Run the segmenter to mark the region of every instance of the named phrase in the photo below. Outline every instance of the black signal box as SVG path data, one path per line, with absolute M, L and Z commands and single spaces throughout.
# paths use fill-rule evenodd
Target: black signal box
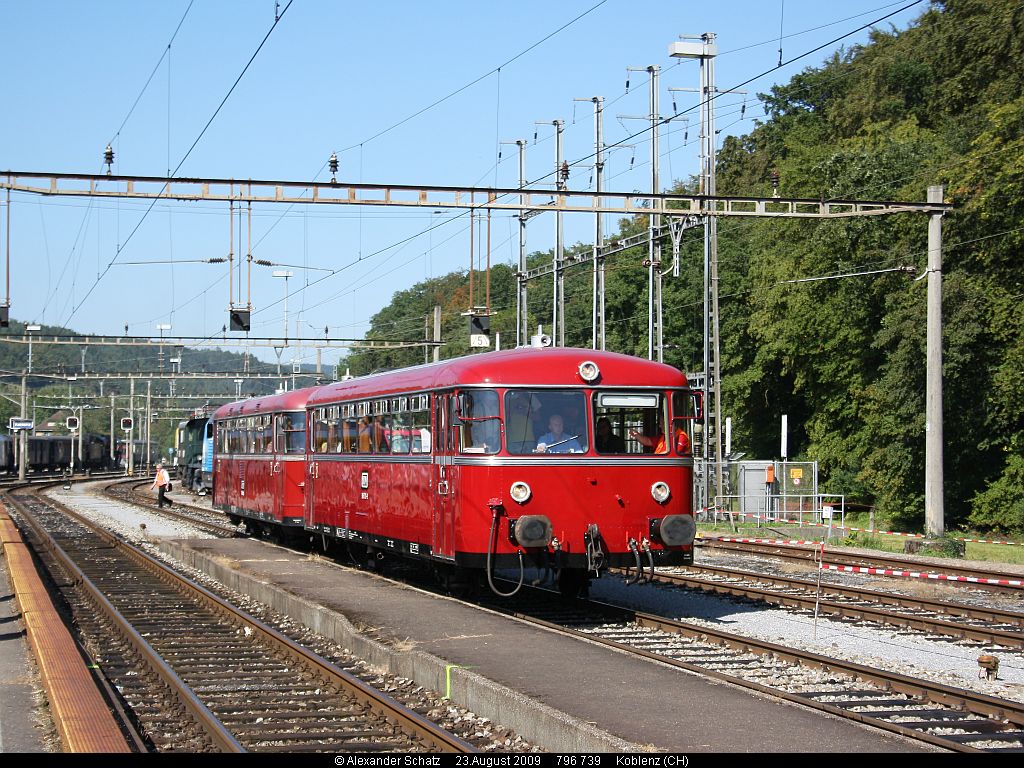
M 229 309 L 230 325 L 230 331 L 250 331 L 250 310 Z

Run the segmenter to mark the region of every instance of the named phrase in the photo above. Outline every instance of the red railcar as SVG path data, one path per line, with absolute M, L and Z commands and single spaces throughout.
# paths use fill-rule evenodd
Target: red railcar
M 236 523 L 244 522 L 249 531 L 278 538 L 288 538 L 302 533 L 304 521 L 304 487 L 306 476 L 306 401 L 315 388 L 307 388 L 286 393 L 227 404 L 216 410 L 212 417 L 215 429 L 213 504 Z
M 624 355 L 566 348 L 523 348 L 477 355 L 323 386 L 308 396 L 309 441 L 304 525 L 325 540 L 343 540 L 361 551 L 398 554 L 428 559 L 454 573 L 487 573 L 489 581 L 494 569 L 550 568 L 565 591 L 574 591 L 609 566 L 649 567 L 692 563 L 695 527 L 692 512 L 693 462 L 689 447 L 697 400 L 682 373 L 672 367 Z

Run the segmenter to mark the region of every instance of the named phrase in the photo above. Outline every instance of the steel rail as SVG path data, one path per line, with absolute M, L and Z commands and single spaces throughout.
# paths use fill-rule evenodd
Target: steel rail
M 883 689 L 909 696 L 918 701 L 906 703 L 931 703 L 979 716 L 1004 720 L 1019 728 L 1024 726 L 1024 705 L 971 691 L 915 678 L 723 631 L 657 616 L 594 601 L 576 600 L 570 607 L 612 617 L 614 621 L 635 622 L 638 626 L 693 638 L 738 651 L 776 658 L 796 665 L 841 673 L 866 681 Z M 964 752 L 986 751 L 955 740 L 885 720 L 868 713 L 857 712 L 798 693 L 783 691 L 734 675 L 583 631 L 515 609 L 505 609 L 506 613 L 526 622 L 656 662 L 740 686 L 774 698 L 781 699 L 947 749 Z M 951 721 L 947 728 L 968 727 Z M 991 732 L 991 740 L 999 741 L 998 730 Z M 942 727 L 943 723 L 936 720 L 935 727 Z M 834 696 L 841 697 L 843 692 L 835 692 Z
M 111 484 L 103 488 L 107 497 L 117 501 L 138 506 L 148 512 L 157 514 L 198 528 L 214 535 L 224 538 L 238 536 L 238 528 L 227 523 L 220 523 L 209 520 L 205 520 L 175 511 L 174 507 L 191 510 L 203 514 L 214 516 L 220 514 L 215 510 L 208 509 L 177 500 L 172 501 L 174 506 L 167 509 L 161 509 L 154 506 L 151 499 L 146 499 L 139 493 L 138 489 L 150 481 L 138 482 L 138 478 L 132 478 L 126 481 Z M 120 485 L 130 485 L 127 498 L 120 496 L 112 489 Z
M 735 635 L 722 631 L 637 612 L 635 619 L 639 625 L 693 637 L 712 638 L 717 644 L 763 655 L 769 655 L 801 665 L 842 672 L 857 678 L 878 684 L 892 691 L 989 718 L 1000 718 L 1019 727 L 1024 726 L 1024 705 L 1015 702 L 875 668 L 806 651 L 797 650 L 769 642 Z M 856 713 L 796 694 L 793 700 L 846 717 L 854 716 L 860 721 L 947 748 L 951 747 L 950 740 L 924 733 L 860 713 Z M 974 751 L 972 747 L 964 751 Z
M 975 626 L 926 616 L 896 612 L 873 606 L 852 604 L 817 598 L 813 593 L 817 586 L 814 582 L 787 577 L 719 567 L 693 566 L 692 569 L 746 579 L 778 584 L 802 590 L 804 594 L 790 594 L 734 583 L 712 581 L 684 574 L 656 572 L 654 581 L 695 588 L 708 592 L 756 599 L 767 603 L 812 610 L 817 607 L 825 613 L 885 624 L 922 630 L 953 637 L 963 638 L 1015 648 L 1024 648 L 1024 632 Z M 822 585 L 821 591 L 864 600 L 874 600 L 906 608 L 931 610 L 948 615 L 1021 625 L 1024 621 L 1024 614 L 1019 613 L 891 594 L 827 583 Z
M 475 753 L 478 749 L 407 708 L 389 696 L 376 690 L 317 655 L 306 650 L 276 630 L 259 621 L 135 547 L 53 499 L 48 498 L 44 501 L 88 528 L 127 558 L 147 569 L 165 582 L 187 591 L 233 623 L 249 627 L 293 659 L 320 673 L 333 683 L 368 705 L 371 711 L 446 752 Z M 176 692 L 182 685 L 187 693 L 184 702 L 203 725 L 208 723 L 218 735 L 216 744 L 226 751 L 244 751 L 244 749 L 216 718 L 153 650 L 145 640 L 139 637 L 143 645 L 140 649 L 159 666 L 154 668 L 159 672 L 165 669 L 169 677 L 164 679 Z M 126 627 L 128 632 L 138 636 L 109 602 L 51 538 L 42 531 L 68 567 L 105 609 L 116 613 L 118 624 Z
M 117 628 L 123 638 L 134 647 L 150 667 L 176 694 L 182 704 L 203 728 L 217 748 L 224 752 L 244 752 L 242 745 L 236 740 L 175 672 L 167 664 L 144 638 L 139 634 L 40 523 L 27 507 L 11 495 L 10 500 L 26 520 L 43 546 L 61 565 L 68 573 L 74 584 L 83 588 L 94 602 Z M 120 542 L 105 530 L 96 532 L 113 547 L 118 547 Z M 52 499 L 46 502 L 55 505 L 66 513 L 71 512 Z M 76 515 L 72 515 L 80 522 L 84 522 L 95 531 L 95 526 Z
M 1024 579 L 1023 574 L 1000 571 L 982 571 L 950 563 L 939 564 L 882 555 L 846 553 L 825 549 L 825 563 L 829 565 L 875 568 L 910 571 L 918 573 L 937 573 L 961 578 L 1020 581 Z M 700 540 L 702 546 L 748 554 L 762 554 L 799 561 L 814 560 L 817 548 L 783 544 L 758 544 L 722 541 L 704 538 Z M 974 580 L 968 581 L 947 580 L 942 582 L 948 584 L 1022 593 L 1024 588 L 1011 585 L 992 584 Z

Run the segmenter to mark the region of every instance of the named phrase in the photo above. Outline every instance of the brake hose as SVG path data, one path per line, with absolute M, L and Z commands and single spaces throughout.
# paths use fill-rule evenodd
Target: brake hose
M 644 549 L 647 555 L 650 571 L 650 575 L 645 582 L 649 583 L 653 582 L 655 574 L 655 567 L 653 555 L 649 542 L 645 540 L 644 545 Z
M 628 585 L 632 585 L 638 583 L 642 577 L 643 573 L 643 567 L 640 558 L 639 552 L 635 540 L 631 538 L 629 541 L 629 549 L 633 552 L 636 564 L 636 576 L 627 576 L 626 583 Z
M 501 597 L 510 597 L 515 595 L 523 585 L 525 575 L 521 548 L 518 550 L 520 573 L 518 585 L 511 592 L 505 593 L 498 590 L 493 581 L 492 564 L 492 556 L 495 552 L 496 542 L 496 534 L 499 516 L 499 509 L 495 506 L 492 510 L 492 521 L 487 555 L 486 570 L 488 583 L 493 593 Z

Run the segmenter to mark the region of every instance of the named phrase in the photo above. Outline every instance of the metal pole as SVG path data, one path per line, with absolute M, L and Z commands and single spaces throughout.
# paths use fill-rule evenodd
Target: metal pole
M 11 220 L 11 191 L 9 186 L 7 192 L 6 233 L 6 307 L 10 307 L 10 242 Z M 8 183 L 11 184 L 11 177 L 8 175 Z
M 79 465 L 83 465 L 83 451 L 84 429 L 84 405 L 79 407 L 79 419 L 78 442 L 78 459 Z
M 110 395 L 110 435 L 109 458 L 112 466 L 115 460 L 116 435 L 115 426 L 115 416 L 116 412 L 115 405 L 115 395 Z
M 652 197 L 651 205 L 652 213 L 648 217 L 648 296 L 649 302 L 648 323 L 648 359 L 662 361 L 662 314 L 660 261 L 655 233 L 661 218 L 653 213 L 656 203 Z M 650 75 L 650 118 L 652 135 L 651 142 L 651 177 L 652 193 L 659 192 L 659 117 L 658 84 L 660 68 L 656 66 L 651 66 L 646 69 Z
M 229 270 L 229 310 L 234 308 L 234 261 L 233 247 L 234 235 L 234 214 L 233 199 L 229 201 L 229 254 L 228 258 Z M 233 196 L 233 184 L 230 192 Z
M 564 331 L 564 274 L 562 268 L 564 256 L 564 246 L 563 215 L 560 209 L 556 213 L 555 252 L 553 276 L 554 282 L 552 336 L 556 346 L 565 346 Z M 561 177 L 561 171 L 563 159 L 563 139 L 564 121 L 556 119 L 553 123 L 556 128 L 556 149 L 555 182 L 556 190 L 560 191 L 564 189 L 565 185 Z
M 702 428 L 702 484 L 705 506 L 709 505 L 711 488 L 710 481 L 710 464 L 712 415 L 713 407 L 709 399 L 712 375 L 711 364 L 712 359 L 710 321 L 711 310 L 710 291 L 710 260 L 712 237 L 711 229 L 714 217 L 704 215 L 703 267 L 703 365 L 704 375 L 702 384 L 704 403 L 704 415 Z M 703 55 L 700 59 L 701 65 L 701 156 L 700 193 L 707 196 L 710 183 L 707 134 L 708 135 L 708 113 L 710 106 L 707 97 L 707 59 Z
M 145 447 L 146 465 L 147 473 L 151 465 L 151 423 L 152 419 L 151 404 L 151 380 L 147 380 L 146 409 L 145 436 Z
M 251 237 L 251 200 L 247 206 L 247 306 L 250 310 L 252 306 L 251 297 L 251 278 L 252 270 Z M 250 196 L 251 194 L 251 183 L 248 188 Z
M 594 262 L 593 267 L 593 295 L 592 324 L 593 328 L 592 345 L 593 349 L 605 350 L 605 316 L 604 312 L 605 298 L 605 267 L 604 258 L 599 255 L 603 242 L 603 225 L 602 214 L 596 212 L 595 219 Z M 595 97 L 592 99 L 594 106 L 595 132 L 595 156 L 596 192 L 599 198 L 603 188 L 603 173 L 604 169 L 603 152 L 603 97 Z
M 942 364 L 942 212 L 929 213 L 928 243 L 926 414 L 925 501 L 925 527 L 928 536 L 939 537 L 944 534 L 943 463 Z M 943 199 L 943 185 L 928 187 L 928 202 L 941 203 Z
M 712 215 L 709 222 L 710 232 L 710 254 L 712 305 L 711 310 L 712 354 L 714 410 L 714 430 L 716 494 L 721 497 L 724 492 L 722 447 L 720 431 L 721 407 L 721 387 L 719 321 L 719 280 L 718 276 L 717 217 Z M 708 106 L 708 145 L 709 195 L 716 195 L 716 139 L 714 97 L 717 92 L 715 72 L 715 54 L 702 59 L 707 68 L 707 88 L 705 96 Z M 716 38 L 715 33 L 705 33 L 705 44 L 712 50 L 717 51 Z
M 133 439 L 134 431 L 135 381 L 134 377 L 130 377 L 130 392 L 129 417 L 132 418 L 132 428 L 127 431 L 126 438 L 127 464 L 128 476 L 134 476 L 134 450 Z
M 440 347 L 439 343 L 441 340 L 441 306 L 436 304 L 434 308 L 433 329 L 433 339 L 436 343 L 433 352 L 433 362 L 439 362 L 440 358 Z
M 519 266 L 517 308 L 517 346 L 523 346 L 527 344 L 529 338 L 526 269 L 526 233 L 527 213 L 525 208 L 520 210 L 519 217 Z M 526 181 L 525 149 L 526 145 L 526 140 L 516 140 L 519 152 L 519 186 L 522 191 L 525 187 Z M 521 204 L 526 205 L 526 194 L 521 192 L 520 199 Z
M 27 454 L 28 430 L 20 429 L 19 452 L 19 480 L 24 481 L 27 476 Z M 21 392 L 20 415 L 22 420 L 27 419 L 27 376 L 23 370 L 21 385 Z
M 471 200 L 469 228 L 469 238 L 470 242 L 469 255 L 469 271 L 468 275 L 469 283 L 469 295 L 468 310 L 472 313 L 474 305 L 474 277 L 475 257 L 474 246 L 475 234 L 474 229 L 475 217 L 475 208 L 473 208 L 473 195 L 471 192 Z

